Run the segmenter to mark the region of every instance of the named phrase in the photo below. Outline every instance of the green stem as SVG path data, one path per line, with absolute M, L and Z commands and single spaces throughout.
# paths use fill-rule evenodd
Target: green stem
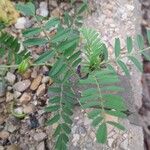
M 104 121 L 105 123 L 106 121 L 105 116 L 106 112 L 105 114 L 105 108 L 103 102 L 103 100 L 101 92 L 100 86 L 98 82 L 96 77 L 94 76 L 97 87 L 99 92 L 100 98 L 100 107 L 102 111 L 102 113 L 101 113 L 103 117 Z

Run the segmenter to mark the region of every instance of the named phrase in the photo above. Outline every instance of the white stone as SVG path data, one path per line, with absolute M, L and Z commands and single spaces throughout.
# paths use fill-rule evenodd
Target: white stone
M 30 27 L 31 25 L 31 23 L 29 19 L 24 17 L 19 17 L 21 18 L 18 18 L 16 25 L 15 23 L 15 28 L 18 29 L 25 29 L 26 27 Z

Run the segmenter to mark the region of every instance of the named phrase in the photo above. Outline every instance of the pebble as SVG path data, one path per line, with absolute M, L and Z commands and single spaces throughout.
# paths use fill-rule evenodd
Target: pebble
M 39 98 L 40 97 L 45 94 L 46 90 L 46 88 L 45 84 L 41 84 L 37 90 L 36 94 Z
M 43 76 L 42 81 L 42 83 L 48 83 L 50 79 L 50 77 L 48 76 Z
M 33 80 L 31 85 L 30 88 L 32 90 L 36 90 L 39 86 L 42 80 L 42 76 L 40 75 L 38 76 Z
M 31 94 L 29 93 L 25 93 L 27 92 L 23 93 L 23 94 L 20 99 L 21 100 L 19 100 L 21 104 L 27 104 L 31 99 Z
M 14 97 L 13 93 L 9 92 L 7 92 L 6 95 L 6 102 L 9 102 L 13 100 L 14 98 Z
M 58 5 L 57 6 L 57 1 L 53 0 L 51 0 L 50 5 L 53 7 L 57 7 Z
M 31 76 L 32 78 L 36 78 L 38 74 L 37 72 L 38 68 L 33 68 L 32 73 L 31 71 Z
M 31 69 L 29 69 L 21 76 L 24 76 L 22 77 L 26 79 L 30 78 L 32 70 L 31 72 Z
M 25 105 L 23 109 L 24 113 L 29 114 L 33 113 L 35 110 L 35 109 L 34 105 L 30 104 L 32 105 L 26 105 L 28 106 Z
M 21 92 L 15 91 L 14 92 L 14 98 L 16 99 L 20 97 L 21 96 Z
M 57 8 L 55 9 L 51 12 L 51 15 L 54 17 L 60 17 L 62 13 L 60 9 L 61 8 Z
M 4 150 L 5 148 L 2 146 L 0 146 L 0 150 Z
M 15 83 L 16 77 L 13 73 L 9 72 L 7 72 L 7 74 L 5 78 L 7 82 L 8 82 L 12 85 Z
M 8 131 L 1 131 L 0 134 L 0 138 L 4 140 L 7 139 L 8 139 L 9 135 L 10 135 Z
M 45 150 L 45 145 L 44 141 L 42 142 L 40 142 L 37 146 L 37 150 Z
M 38 142 L 40 142 L 46 139 L 47 137 L 46 133 L 42 132 L 40 133 L 36 133 L 34 136 L 34 140 Z
M 18 145 L 14 144 L 9 146 L 8 145 L 7 150 L 21 150 L 21 149 Z
M 18 29 L 24 29 L 31 26 L 32 25 L 30 20 L 28 18 L 24 17 L 19 17 L 21 18 L 18 18 L 16 25 L 15 23 L 15 28 Z
M 5 95 L 6 91 L 6 85 L 4 81 L 3 83 L 0 79 L 0 97 L 3 97 Z
M 15 112 L 18 114 L 23 114 L 23 108 L 21 107 L 17 107 L 19 108 L 15 108 L 14 111 Z
M 24 81 L 20 81 L 16 83 L 15 83 L 13 87 L 14 89 L 15 90 L 19 92 L 23 92 L 24 91 L 30 86 L 31 82 L 30 80 L 22 80 Z
M 13 125 L 13 124 L 9 122 L 8 124 L 8 121 L 5 127 L 5 129 L 11 133 L 12 133 L 17 130 L 17 127 Z

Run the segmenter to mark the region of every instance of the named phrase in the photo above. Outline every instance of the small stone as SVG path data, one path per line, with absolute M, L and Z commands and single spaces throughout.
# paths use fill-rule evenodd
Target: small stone
M 62 13 L 60 9 L 61 8 L 57 8 L 55 9 L 51 12 L 52 17 L 53 16 L 56 17 L 60 17 Z
M 6 95 L 6 102 L 9 102 L 13 100 L 14 98 L 14 97 L 13 93 L 7 92 Z
M 16 99 L 20 97 L 21 96 L 21 92 L 15 91 L 14 92 L 14 98 Z
M 34 105 L 27 105 L 29 106 L 24 106 L 24 110 L 23 108 L 24 113 L 29 114 L 33 113 L 35 109 Z
M 17 127 L 15 126 L 11 123 L 7 123 L 5 127 L 5 129 L 11 133 L 12 133 L 17 130 Z
M 7 131 L 1 131 L 0 134 L 0 138 L 4 140 L 7 139 L 8 139 L 9 135 L 9 132 Z
M 30 86 L 31 82 L 30 80 L 22 80 L 24 81 L 20 81 L 14 84 L 13 89 L 14 87 L 14 90 L 21 92 L 25 91 L 29 86 Z
M 39 118 L 39 124 L 41 127 L 45 125 L 45 118 L 46 117 L 42 116 Z
M 18 18 L 16 25 L 15 23 L 15 28 L 18 29 L 24 29 L 31 26 L 31 21 L 28 19 L 24 17 L 19 17 L 21 18 Z
M 42 76 L 40 75 L 38 76 L 33 80 L 31 85 L 30 88 L 32 90 L 36 90 L 39 86 L 41 82 L 42 78 Z
M 6 86 L 5 82 L 4 82 L 0 80 L 0 97 L 3 97 L 5 95 L 6 91 Z
M 34 135 L 34 139 L 38 142 L 40 142 L 46 139 L 47 137 L 46 133 L 42 132 L 41 133 L 37 133 Z
M 44 141 L 40 143 L 39 143 L 37 147 L 37 150 L 45 150 L 45 145 Z
M 38 73 L 37 72 L 37 68 L 33 68 L 33 72 L 32 70 L 31 76 L 32 78 L 36 78 Z
M 42 2 L 40 3 L 40 7 L 37 11 L 37 14 L 44 17 L 47 17 L 49 12 L 48 13 L 47 4 L 46 2 Z
M 0 146 L 0 150 L 4 150 L 4 147 L 2 146 Z
M 17 107 L 19 108 L 15 108 L 14 111 L 15 113 L 19 114 L 23 114 L 23 108 L 21 107 Z
M 41 84 L 37 90 L 36 95 L 39 97 L 45 94 L 46 87 L 45 84 Z
M 16 79 L 16 77 L 13 73 L 9 72 L 7 72 L 7 74 L 5 78 L 7 82 L 8 82 L 12 85 L 13 85 Z
M 48 83 L 50 79 L 50 77 L 48 76 L 44 76 L 42 79 L 42 83 Z
M 18 145 L 14 144 L 9 146 L 8 145 L 7 150 L 21 150 L 21 149 Z
M 57 6 L 57 1 L 53 0 L 51 0 L 50 5 L 53 7 L 57 7 L 58 5 Z
M 31 74 L 31 69 L 29 69 L 22 75 L 24 79 L 26 79 L 30 78 Z
M 23 94 L 20 99 L 21 100 L 19 100 L 21 104 L 26 104 L 31 100 L 31 96 L 30 93 L 23 93 Z

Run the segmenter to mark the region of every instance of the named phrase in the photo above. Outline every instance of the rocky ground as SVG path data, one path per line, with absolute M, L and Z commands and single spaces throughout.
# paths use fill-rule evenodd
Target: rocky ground
M 48 86 L 52 85 L 52 80 L 48 76 L 49 68 L 45 66 L 42 67 L 31 68 L 23 75 L 18 74 L 15 70 L 10 70 L 7 72 L 5 77 L 6 83 L 0 82 L 0 150 L 53 150 L 54 142 L 52 137 L 53 131 L 56 127 L 56 126 L 49 127 L 45 126 L 45 122 L 50 114 L 44 114 L 44 107 L 46 106 L 48 98 L 47 92 Z M 85 112 L 76 107 L 74 111 L 74 122 L 72 128 L 72 134 L 70 140 L 69 150 L 111 150 L 115 149 L 120 150 L 132 150 L 136 149 L 143 150 L 142 128 L 138 126 L 133 125 L 127 120 L 122 121 L 128 130 L 125 132 L 121 132 L 110 127 L 109 130 L 109 137 L 107 145 L 101 145 L 96 143 L 95 133 L 94 129 L 90 126 L 90 121 L 87 117 Z M 91 25 L 90 21 L 90 17 L 86 20 L 85 24 L 92 27 L 98 24 L 98 29 L 101 34 L 103 39 L 107 44 L 109 46 L 110 54 L 112 54 L 112 47 L 114 42 L 114 38 L 119 36 L 122 40 L 122 48 L 124 48 L 125 44 L 124 40 L 127 34 L 131 35 L 135 34 L 134 16 L 134 12 L 135 6 L 134 1 L 130 0 L 100 0 L 94 5 L 93 0 L 90 0 L 91 5 L 90 6 L 92 11 L 95 18 Z M 37 8 L 37 14 L 47 17 L 48 16 L 61 16 L 65 10 L 71 9 L 69 4 L 65 2 L 58 2 L 54 0 L 49 1 L 36 2 Z M 20 17 L 15 25 L 9 29 L 12 34 L 20 35 L 20 30 L 26 28 L 31 27 L 34 23 L 30 18 Z M 43 52 L 44 48 L 36 48 L 32 49 L 32 53 L 33 57 L 37 57 Z M 14 116 L 14 112 L 24 113 L 27 114 L 24 119 L 19 119 Z M 148 110 L 143 103 L 144 114 L 146 112 L 143 116 L 150 114 Z M 97 8 L 100 8 L 100 14 L 95 13 Z M 150 79 L 149 75 L 147 75 L 146 80 Z M 139 107 L 142 104 L 135 104 Z M 144 122 L 148 121 L 146 118 Z M 100 17 L 96 16 L 100 15 Z M 149 126 L 150 124 L 146 124 Z

